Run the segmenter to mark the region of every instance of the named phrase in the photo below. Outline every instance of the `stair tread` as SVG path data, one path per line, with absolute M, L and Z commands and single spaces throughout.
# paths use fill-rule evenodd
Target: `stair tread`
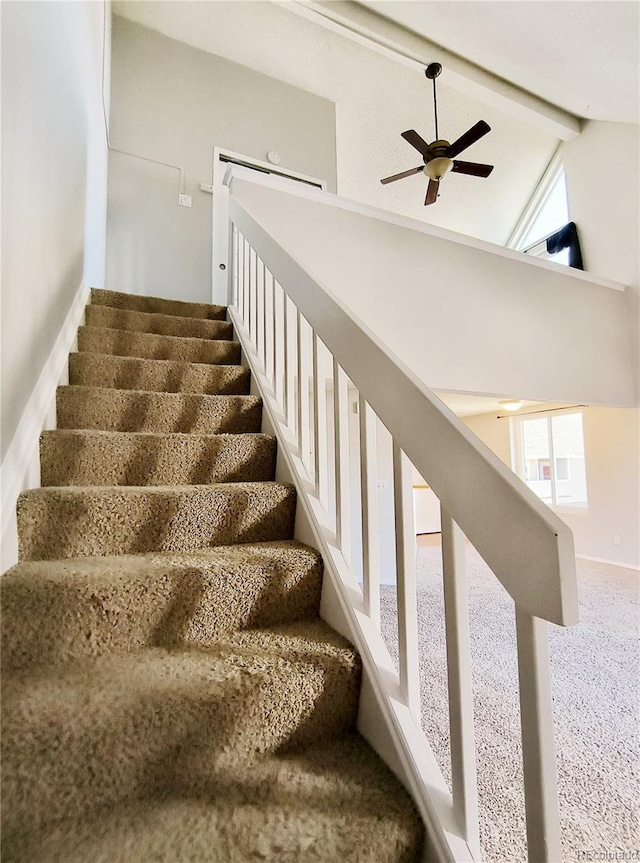
M 254 863 L 257 859 L 284 863 L 407 863 L 416 859 L 422 842 L 422 828 L 404 789 L 357 734 L 349 734 L 338 740 L 295 754 L 278 754 L 229 765 L 209 793 L 189 797 L 170 795 L 165 798 L 130 801 L 108 810 L 91 820 L 66 820 L 41 833 L 7 834 L 4 839 L 5 853 L 19 849 L 20 860 L 46 860 L 51 863 L 114 863 L 114 849 L 118 848 L 118 859 L 130 863 Z
M 81 392 L 88 397 L 101 393 L 108 397 L 115 397 L 115 394 L 119 394 L 123 397 L 128 397 L 135 393 L 145 395 L 154 400 L 162 400 L 166 399 L 176 402 L 181 400 L 188 401 L 204 400 L 208 401 L 221 400 L 236 400 L 258 402 L 262 401 L 259 396 L 248 394 L 217 394 L 182 392 L 168 392 L 148 390 L 123 389 L 76 384 L 65 384 L 58 387 L 58 392 L 70 391 L 75 392 Z
M 98 485 L 154 486 L 168 484 L 207 484 L 223 482 L 264 481 L 274 480 L 276 459 L 276 437 L 259 433 L 235 434 L 192 434 L 169 432 L 127 432 L 73 429 L 60 429 L 43 433 L 40 440 L 41 482 L 42 487 L 68 485 L 81 486 Z
M 66 437 L 88 437 L 107 440 L 128 439 L 161 439 L 170 441 L 189 440 L 240 440 L 244 439 L 272 441 L 276 439 L 274 435 L 261 432 L 221 433 L 186 432 L 138 431 L 124 431 L 76 428 L 61 428 L 41 432 L 41 438 Z
M 152 359 L 91 352 L 75 352 L 69 356 L 69 383 L 73 385 L 97 386 L 104 388 L 127 389 L 162 392 L 180 392 L 210 394 L 247 394 L 249 390 L 250 370 L 238 364 L 222 363 L 203 363 L 166 359 Z
M 110 334 L 114 334 L 123 339 L 130 337 L 138 337 L 151 340 L 158 339 L 175 341 L 176 344 L 193 343 L 198 346 L 203 345 L 220 344 L 237 346 L 238 343 L 230 339 L 215 339 L 200 337 L 158 333 L 130 330 L 114 327 L 83 325 L 78 329 L 85 333 L 97 331 Z
M 206 339 L 229 339 L 233 333 L 233 328 L 230 322 L 197 317 L 188 317 L 163 314 L 158 312 L 147 312 L 113 307 L 103 304 L 86 306 L 85 325 L 181 337 L 192 337 Z
M 145 431 L 194 433 L 257 432 L 261 429 L 262 398 L 252 395 L 223 395 L 182 392 L 174 393 L 87 386 L 73 384 L 57 387 L 57 406 L 58 428 L 68 428 L 113 431 Z
M 224 491 L 225 493 L 259 491 L 265 487 L 294 490 L 294 484 L 271 480 L 266 481 L 253 481 L 226 483 L 195 484 L 191 483 L 158 485 L 154 486 L 123 486 L 117 485 L 93 486 L 56 486 L 40 487 L 26 490 L 20 494 L 20 499 L 33 496 L 83 496 L 87 494 L 97 496 L 113 495 L 120 496 L 135 496 L 142 494 L 151 496 L 172 494 L 181 495 L 197 495 L 207 491 Z
M 237 761 L 256 753 L 296 749 L 343 734 L 355 726 L 360 680 L 360 659 L 355 648 L 320 619 L 228 634 L 208 648 L 147 648 L 138 652 L 71 661 L 51 668 L 34 667 L 3 675 L 3 788 L 13 805 L 5 814 L 5 825 L 29 821 L 42 823 L 76 815 L 111 802 L 177 788 L 192 791 L 230 756 Z M 207 761 L 205 776 L 197 776 L 196 764 Z M 25 765 L 35 779 L 24 783 Z M 40 810 L 33 812 L 36 799 Z
M 226 315 L 226 307 L 219 305 L 193 302 L 127 293 L 103 289 L 93 288 L 91 292 L 91 305 L 106 305 L 117 308 L 145 311 L 158 311 L 165 314 L 217 320 L 224 319 Z
M 151 359 L 176 359 L 190 362 L 214 364 L 219 363 L 239 363 L 241 352 L 239 344 L 235 341 L 220 339 L 204 339 L 155 334 L 102 327 L 80 326 L 78 330 L 78 351 L 83 352 L 106 353 L 121 356 L 128 356 Z
M 267 480 L 263 482 L 219 483 L 205 485 L 127 486 L 57 486 L 28 490 L 18 497 L 17 508 L 20 560 L 39 560 L 81 556 L 183 550 L 236 543 L 288 539 L 293 536 L 296 498 L 295 486 Z
M 52 664 L 112 652 L 134 651 L 146 646 L 207 645 L 227 632 L 318 617 L 322 579 L 322 559 L 317 551 L 295 540 L 213 547 L 189 552 L 165 552 L 18 563 L 0 581 L 3 612 L 2 664 L 5 669 Z
M 350 668 L 357 662 L 357 655 L 352 645 L 320 619 L 310 621 L 298 621 L 268 628 L 249 629 L 226 634 L 208 648 L 172 648 L 152 647 L 126 654 L 112 654 L 71 661 L 55 668 L 42 669 L 38 666 L 3 675 L 3 698 L 8 714 L 25 711 L 30 714 L 29 704 L 35 704 L 52 718 L 75 713 L 77 706 L 70 700 L 94 697 L 99 701 L 108 696 L 111 706 L 118 700 L 128 704 L 135 692 L 135 696 L 160 690 L 181 696 L 180 683 L 209 685 L 233 676 L 240 670 L 253 674 L 285 662 L 322 663 L 334 660 Z

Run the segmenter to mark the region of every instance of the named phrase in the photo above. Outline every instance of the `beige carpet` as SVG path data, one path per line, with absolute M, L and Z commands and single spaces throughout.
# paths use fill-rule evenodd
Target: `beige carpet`
M 640 758 L 639 735 L 640 678 L 638 574 L 630 570 L 577 559 L 580 604 L 580 624 L 571 628 L 550 627 L 553 694 L 564 861 L 618 859 L 640 859 Z M 486 860 L 495 863 L 525 863 L 526 859 L 514 621 L 513 602 L 478 555 L 468 544 L 469 599 L 482 842 Z M 442 567 L 439 540 L 433 537 L 422 540 L 418 553 L 418 601 L 423 726 L 445 776 L 450 780 L 449 742 L 442 592 Z M 397 632 L 395 626 L 395 587 L 382 588 L 383 632 L 393 655 L 397 659 Z M 591 857 L 587 854 L 636 854 L 628 857 Z
M 319 618 L 323 564 L 317 552 L 293 540 L 296 495 L 294 487 L 275 481 L 276 440 L 261 433 L 262 401 L 249 393 L 250 380 L 222 308 L 94 290 L 76 353 L 70 357 L 70 383 L 57 391 L 57 428 L 41 437 L 41 488 L 23 492 L 17 504 L 20 563 L 2 577 L 2 863 L 348 863 L 419 863 L 423 841 L 423 824 L 402 786 L 355 730 L 362 667 L 356 650 Z

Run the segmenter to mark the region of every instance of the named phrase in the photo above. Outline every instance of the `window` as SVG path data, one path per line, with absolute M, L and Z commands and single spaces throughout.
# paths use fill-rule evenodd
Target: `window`
M 587 510 L 587 490 L 582 411 L 568 411 L 560 413 L 550 412 L 546 414 L 526 415 L 513 418 L 514 470 L 543 501 L 553 508 Z
M 570 262 L 570 252 L 567 246 L 554 253 L 547 252 L 547 239 L 569 224 L 570 220 L 565 176 L 563 166 L 557 153 L 550 163 L 545 174 L 524 211 L 507 245 L 510 248 L 525 252 L 528 254 L 568 266 Z

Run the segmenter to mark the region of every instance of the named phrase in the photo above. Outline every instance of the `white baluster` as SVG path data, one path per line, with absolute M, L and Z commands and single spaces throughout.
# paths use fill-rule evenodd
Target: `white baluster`
M 380 577 L 378 531 L 377 470 L 376 436 L 375 417 L 364 397 L 360 393 L 359 400 L 360 464 L 362 529 L 363 581 L 363 594 L 365 609 L 375 627 L 380 630 Z
M 288 306 L 288 298 L 283 288 L 283 365 L 284 369 L 283 392 L 283 409 L 287 426 L 291 427 L 289 411 L 289 347 Z
M 296 308 L 295 312 L 296 318 L 296 354 L 297 358 L 296 389 L 296 428 L 297 442 L 300 459 L 304 464 L 303 435 L 303 374 L 302 325 L 300 311 Z
M 270 273 L 271 287 L 272 324 L 272 385 L 275 393 L 276 389 L 276 361 L 278 340 L 277 337 L 277 325 L 276 302 L 276 280 L 272 273 Z
M 261 356 L 263 367 L 266 374 L 267 360 L 266 334 L 267 332 L 267 319 L 266 302 L 267 298 L 266 285 L 266 268 L 264 262 L 260 258 L 259 283 L 259 296 L 261 312 L 259 332 L 261 351 Z
M 465 553 L 465 538 L 459 527 L 441 505 L 442 554 L 448 683 L 450 739 L 453 800 L 455 811 L 465 839 L 475 852 L 480 853 L 475 742 L 467 581 Z
M 547 622 L 531 615 L 516 606 L 516 621 L 520 699 L 528 857 L 529 863 L 555 863 L 562 859 L 552 705 Z
M 411 464 L 395 440 L 393 447 L 395 521 L 397 577 L 398 632 L 399 651 L 400 683 L 401 692 L 406 704 L 418 720 L 420 717 L 420 700 L 418 647 L 416 576 L 415 560 L 416 550 L 416 539 L 414 523 Z
M 244 325 L 248 328 L 249 298 L 250 274 L 250 246 L 246 239 L 242 240 L 244 245 L 243 252 L 244 259 L 243 274 L 242 310 L 242 320 Z
M 257 281 L 258 261 L 256 251 L 252 247 L 250 250 L 250 275 L 249 298 L 249 328 L 251 341 L 254 347 L 257 348 Z
M 231 291 L 229 305 L 237 307 L 238 273 L 238 231 L 236 226 L 232 222 L 232 250 L 231 263 L 232 270 L 231 283 Z
M 335 497 L 336 519 L 336 536 L 337 544 L 346 560 L 351 564 L 350 521 L 349 465 L 348 405 L 346 376 L 334 357 L 333 364 L 335 465 Z
M 325 457 L 327 449 L 326 393 L 323 374 L 321 379 L 318 354 L 319 348 L 317 335 L 312 330 L 312 360 L 313 392 L 313 430 L 314 452 L 314 472 L 315 492 L 321 503 L 327 508 L 327 488 L 326 461 Z

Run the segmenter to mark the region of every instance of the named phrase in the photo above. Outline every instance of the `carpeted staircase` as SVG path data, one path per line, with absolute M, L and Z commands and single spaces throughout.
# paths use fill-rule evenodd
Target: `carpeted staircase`
M 18 501 L 20 562 L 2 578 L 2 863 L 251 863 L 413 863 L 420 858 L 423 827 L 405 790 L 355 731 L 361 666 L 355 649 L 318 618 L 323 565 L 316 551 L 293 540 L 296 489 L 274 481 L 276 440 L 261 433 L 261 400 L 253 395 L 224 308 L 94 290 L 69 368 L 70 385 L 58 388 L 58 429 L 41 437 L 42 488 L 23 492 Z

